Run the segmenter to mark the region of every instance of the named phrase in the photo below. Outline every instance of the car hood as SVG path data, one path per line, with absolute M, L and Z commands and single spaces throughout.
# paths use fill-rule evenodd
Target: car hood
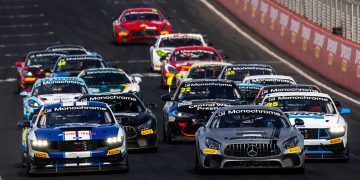
M 37 97 L 42 104 L 51 104 L 61 102 L 71 102 L 75 101 L 84 94 L 80 93 L 67 93 L 65 94 L 54 94 L 40 95 Z
M 117 136 L 119 131 L 119 127 L 114 125 L 110 125 L 88 124 L 81 124 L 78 123 L 74 124 L 68 124 L 59 126 L 55 126 L 50 128 L 40 128 L 35 130 L 34 133 L 37 139 L 52 141 L 61 141 L 82 140 L 92 140 L 103 139 L 109 137 Z
M 148 112 L 132 113 L 118 113 L 114 112 L 114 115 L 118 120 L 121 119 L 121 124 L 127 126 L 137 126 L 151 119 L 151 117 Z
M 163 26 L 164 22 L 162 21 L 147 21 L 143 20 L 141 21 L 134 21 L 122 22 L 122 26 L 128 29 L 134 30 L 135 29 L 140 29 L 138 30 L 145 29 L 159 29 Z
M 295 124 L 295 119 L 302 119 L 304 122 L 304 126 L 300 126 L 300 127 L 309 128 L 320 128 L 318 127 L 325 128 L 329 128 L 338 124 L 339 124 L 340 116 L 341 115 L 335 114 L 325 114 L 321 113 L 303 112 L 286 112 L 287 116 L 288 114 L 289 119 L 292 124 Z
M 298 135 L 298 133 L 296 133 L 295 129 L 291 127 L 283 128 L 274 128 L 270 127 L 272 128 L 207 128 L 207 132 L 206 137 L 210 137 L 220 142 L 228 143 L 229 144 L 243 142 L 257 141 L 270 142 L 271 140 L 284 141 L 290 138 Z

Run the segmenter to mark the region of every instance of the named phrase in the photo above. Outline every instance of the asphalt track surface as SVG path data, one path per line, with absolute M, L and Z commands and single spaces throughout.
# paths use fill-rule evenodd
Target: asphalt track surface
M 223 49 L 225 54 L 230 56 L 232 62 L 243 63 L 262 63 L 269 64 L 275 67 L 279 74 L 291 75 L 300 83 L 310 83 L 309 81 L 295 73 L 290 71 L 288 67 L 276 60 L 243 38 L 200 2 L 196 0 L 75 0 L 0 0 L 0 158 L 0 179 L 28 179 L 24 170 L 20 166 L 20 131 L 16 128 L 17 121 L 22 118 L 22 99 L 16 93 L 17 84 L 14 80 L 16 76 L 16 69 L 13 64 L 19 60 L 24 53 L 33 50 L 40 50 L 50 45 L 63 43 L 68 44 L 80 44 L 103 55 L 110 64 L 127 68 L 130 72 L 149 75 L 149 45 L 132 45 L 120 46 L 112 43 L 111 30 L 112 17 L 119 15 L 123 9 L 133 7 L 154 7 L 159 9 L 169 16 L 175 32 L 195 32 L 207 35 L 216 48 Z M 196 174 L 194 170 L 194 144 L 190 142 L 168 145 L 161 142 L 161 110 L 164 103 L 160 100 L 160 96 L 168 91 L 161 89 L 159 77 L 153 77 L 145 76 L 141 85 L 142 94 L 148 102 L 158 103 L 159 109 L 155 111 L 159 121 L 159 153 L 136 153 L 130 154 L 130 172 L 126 174 L 111 173 L 71 174 L 55 176 L 36 177 L 40 179 L 98 179 L 102 178 L 111 179 L 237 179 L 339 179 L 358 179 L 360 163 L 360 114 L 359 107 L 343 99 L 340 99 L 344 107 L 349 107 L 353 110 L 351 115 L 345 116 L 349 124 L 349 138 L 351 146 L 351 158 L 349 163 L 319 161 L 306 163 L 306 172 L 302 175 L 295 175 L 280 171 L 255 171 L 217 172 L 205 176 Z M 242 24 L 225 12 L 215 2 L 210 1 L 242 28 L 283 57 L 296 64 L 309 74 L 315 77 L 327 85 L 358 100 L 359 97 L 325 80 L 277 50 L 266 42 L 252 33 Z

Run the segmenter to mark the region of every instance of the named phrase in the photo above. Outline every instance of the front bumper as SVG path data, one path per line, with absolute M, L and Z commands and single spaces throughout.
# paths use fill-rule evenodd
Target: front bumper
M 345 136 L 343 136 L 343 137 L 331 139 L 330 140 L 324 139 L 306 139 L 304 148 L 305 158 L 308 159 L 345 159 L 349 158 L 347 143 Z
M 111 155 L 101 155 L 105 153 L 99 151 L 94 153 L 91 157 L 77 157 L 69 158 L 59 157 L 60 153 L 49 153 L 49 158 L 42 158 L 31 156 L 30 159 L 32 166 L 29 172 L 33 174 L 50 173 L 59 173 L 74 172 L 97 171 L 102 171 L 125 170 L 127 167 L 127 153 L 123 152 L 119 154 Z
M 281 154 L 276 156 L 262 157 L 251 158 L 247 157 L 233 157 L 222 155 L 205 155 L 201 153 L 199 158 L 201 165 L 206 169 L 256 169 L 279 168 L 304 168 L 304 157 L 303 153 L 291 154 Z
M 149 129 L 145 131 L 141 132 L 135 128 L 131 126 L 124 126 L 124 129 L 126 133 L 127 141 L 127 148 L 128 150 L 145 149 L 149 149 L 156 148 L 157 146 L 157 134 L 156 130 L 152 129 Z

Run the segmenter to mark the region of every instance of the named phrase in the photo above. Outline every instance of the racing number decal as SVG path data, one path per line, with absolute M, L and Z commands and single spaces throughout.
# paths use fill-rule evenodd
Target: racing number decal
M 235 74 L 235 71 L 233 70 L 229 70 L 225 72 L 226 77 L 227 76 Z
M 66 65 L 66 61 L 64 60 L 60 60 L 57 65 L 60 66 L 58 67 L 65 66 Z
M 189 87 L 184 87 L 186 88 L 181 88 L 181 93 L 186 93 L 191 91 L 191 88 Z
M 275 107 L 279 106 L 279 103 L 277 102 L 269 102 L 264 105 L 271 107 Z

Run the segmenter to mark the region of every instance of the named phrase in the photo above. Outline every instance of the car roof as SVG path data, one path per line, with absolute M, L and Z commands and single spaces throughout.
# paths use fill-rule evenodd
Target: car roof
M 79 106 L 96 107 L 107 107 L 107 104 L 105 103 L 93 101 L 89 101 L 85 102 L 71 102 L 61 103 L 57 103 L 45 105 L 44 104 L 43 109 L 50 109 L 62 107 L 70 107 Z
M 328 94 L 317 92 L 280 92 L 276 93 L 272 93 L 265 95 L 264 100 L 265 98 L 274 97 L 291 96 L 302 96 L 319 97 L 330 98 L 331 100 L 331 98 Z

